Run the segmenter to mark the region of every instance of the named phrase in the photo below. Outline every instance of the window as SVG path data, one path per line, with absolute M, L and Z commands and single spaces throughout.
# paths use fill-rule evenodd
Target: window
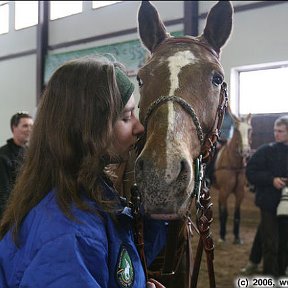
M 92 8 L 95 9 L 93 8 L 98 8 L 110 5 L 115 3 L 122 2 L 124 1 L 92 1 Z
M 245 115 L 249 113 L 256 114 L 260 114 L 283 113 L 288 112 L 287 104 L 288 92 L 287 84 L 288 74 L 288 62 L 280 62 L 273 64 L 266 64 L 258 66 L 252 66 L 240 67 L 232 70 L 231 85 L 231 89 L 234 89 L 231 94 L 231 99 L 232 109 L 239 115 Z
M 0 1 L 0 34 L 4 34 L 9 32 L 9 6 L 8 1 Z
M 50 1 L 50 19 L 53 20 L 75 14 L 80 13 L 83 11 L 83 1 Z
M 15 1 L 15 29 L 17 30 L 35 25 L 37 25 L 38 21 L 38 1 Z

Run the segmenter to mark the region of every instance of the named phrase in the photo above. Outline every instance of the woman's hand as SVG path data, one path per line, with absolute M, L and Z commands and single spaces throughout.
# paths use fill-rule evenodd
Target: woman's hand
M 165 286 L 164 286 L 160 283 L 154 279 L 152 279 L 152 278 L 148 280 L 147 285 L 146 287 L 149 288 L 165 288 Z

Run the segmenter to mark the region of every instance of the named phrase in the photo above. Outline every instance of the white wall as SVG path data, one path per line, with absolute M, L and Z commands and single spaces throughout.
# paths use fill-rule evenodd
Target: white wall
M 36 26 L 31 27 L 15 31 L 14 26 L 14 0 L 9 5 L 9 33 L 0 35 L 0 57 L 25 51 L 30 50 L 36 49 Z M 0 61 L 0 67 L 2 64 Z
M 6 139 L 13 137 L 10 130 L 10 119 L 13 114 L 20 111 L 28 111 L 33 117 L 36 111 L 36 56 L 34 55 L 17 58 L 7 61 L 1 61 L 0 64 L 0 131 L 0 145 L 6 144 Z
M 85 9 L 85 18 L 82 14 L 78 14 L 71 17 L 67 17 L 51 21 L 49 28 L 49 44 L 52 45 L 83 38 L 91 37 L 128 29 L 135 28 L 137 23 L 137 12 L 141 1 L 125 1 L 97 9 L 91 9 L 92 5 L 88 0 L 84 7 Z M 163 21 L 177 19 L 183 17 L 183 1 L 153 1 L 156 7 L 163 16 Z M 106 45 L 110 42 L 114 44 L 116 39 L 108 39 L 96 42 L 99 45 Z M 135 39 L 137 34 L 129 35 L 127 39 Z
M 283 62 L 288 60 L 288 39 L 286 30 L 288 26 L 288 1 L 283 1 L 283 3 L 278 5 L 265 7 L 236 13 L 234 15 L 234 21 L 232 34 L 226 46 L 222 49 L 221 62 L 223 65 L 225 73 L 225 80 L 229 87 L 231 102 L 231 107 L 234 112 L 236 111 L 236 102 L 235 98 L 238 92 L 231 78 L 231 69 L 237 67 L 249 65 L 255 65 L 267 63 Z M 246 5 L 253 2 L 261 2 L 259 1 L 233 1 L 234 7 L 239 6 Z M 217 1 L 207 2 L 199 1 L 207 7 L 207 3 L 212 5 Z M 205 21 L 201 21 L 199 30 L 203 29 Z M 273 97 L 271 94 L 271 102 Z
M 288 1 L 283 1 L 283 4 L 235 13 L 233 33 L 229 42 L 224 48 L 221 57 L 226 75 L 226 82 L 230 84 L 230 73 L 232 68 L 245 65 L 283 61 L 288 60 L 288 39 L 287 35 L 288 19 Z M 49 22 L 49 45 L 55 45 L 76 40 L 134 28 L 137 26 L 137 10 L 141 1 L 127 1 L 103 8 L 93 9 L 90 1 L 84 1 L 84 13 L 78 14 Z M 2 145 L 11 134 L 9 128 L 10 116 L 19 110 L 27 110 L 34 115 L 36 108 L 36 54 L 0 61 L 0 145 Z M 0 57 L 30 50 L 36 49 L 36 26 L 16 31 L 13 28 L 14 17 L 11 11 L 10 20 L 10 32 L 5 35 L 0 35 Z M 164 21 L 182 18 L 184 6 L 183 1 L 153 1 Z M 50 51 L 48 53 L 56 53 L 72 51 L 138 39 L 137 32 L 119 37 L 86 43 Z M 208 11 L 216 1 L 199 1 L 200 14 Z M 233 6 L 246 5 L 250 3 L 264 1 L 233 1 Z M 166 28 L 170 32 L 179 31 L 184 27 L 180 24 Z M 199 32 L 201 33 L 205 22 L 201 20 L 199 24 Z
M 284 61 L 288 61 L 288 39 L 286 29 L 288 26 L 288 1 L 283 1 L 283 4 L 256 9 L 248 11 L 239 12 L 234 14 L 234 21 L 232 34 L 226 46 L 224 46 L 221 57 L 221 61 L 226 72 L 226 79 L 229 80 L 230 76 L 230 69 L 233 67 L 249 65 L 272 62 Z M 246 4 L 253 1 L 233 1 L 237 6 Z M 199 30 L 203 29 L 205 21 L 201 21 Z M 205 4 L 209 3 L 213 4 L 212 1 Z

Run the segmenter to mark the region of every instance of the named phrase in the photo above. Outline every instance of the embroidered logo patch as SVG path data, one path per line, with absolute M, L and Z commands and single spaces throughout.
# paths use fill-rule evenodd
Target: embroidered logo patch
M 116 274 L 117 281 L 120 286 L 120 287 L 131 288 L 134 281 L 134 268 L 131 259 L 125 246 L 121 246 L 120 251 L 118 258 Z

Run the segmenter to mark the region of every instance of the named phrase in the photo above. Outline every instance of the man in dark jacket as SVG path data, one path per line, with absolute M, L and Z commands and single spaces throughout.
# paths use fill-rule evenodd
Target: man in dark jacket
M 17 174 L 19 167 L 22 162 L 25 148 L 29 140 L 31 134 L 33 123 L 33 119 L 28 113 L 24 112 L 20 112 L 15 114 L 11 117 L 10 123 L 10 127 L 13 135 L 13 138 L 7 140 L 7 144 L 1 147 L 0 148 L 0 218 L 1 216 L 11 190 L 15 182 Z
M 263 255 L 263 273 L 269 275 L 276 277 L 279 276 L 278 261 L 278 245 L 279 241 L 278 224 L 279 224 L 276 213 L 277 207 L 279 203 L 281 195 L 281 189 L 287 184 L 288 168 L 288 116 L 282 116 L 275 121 L 274 126 L 274 132 L 275 142 L 263 145 L 258 149 L 248 162 L 246 170 L 246 174 L 248 181 L 256 187 L 256 195 L 255 202 L 261 211 L 261 218 L 260 229 L 262 241 Z

